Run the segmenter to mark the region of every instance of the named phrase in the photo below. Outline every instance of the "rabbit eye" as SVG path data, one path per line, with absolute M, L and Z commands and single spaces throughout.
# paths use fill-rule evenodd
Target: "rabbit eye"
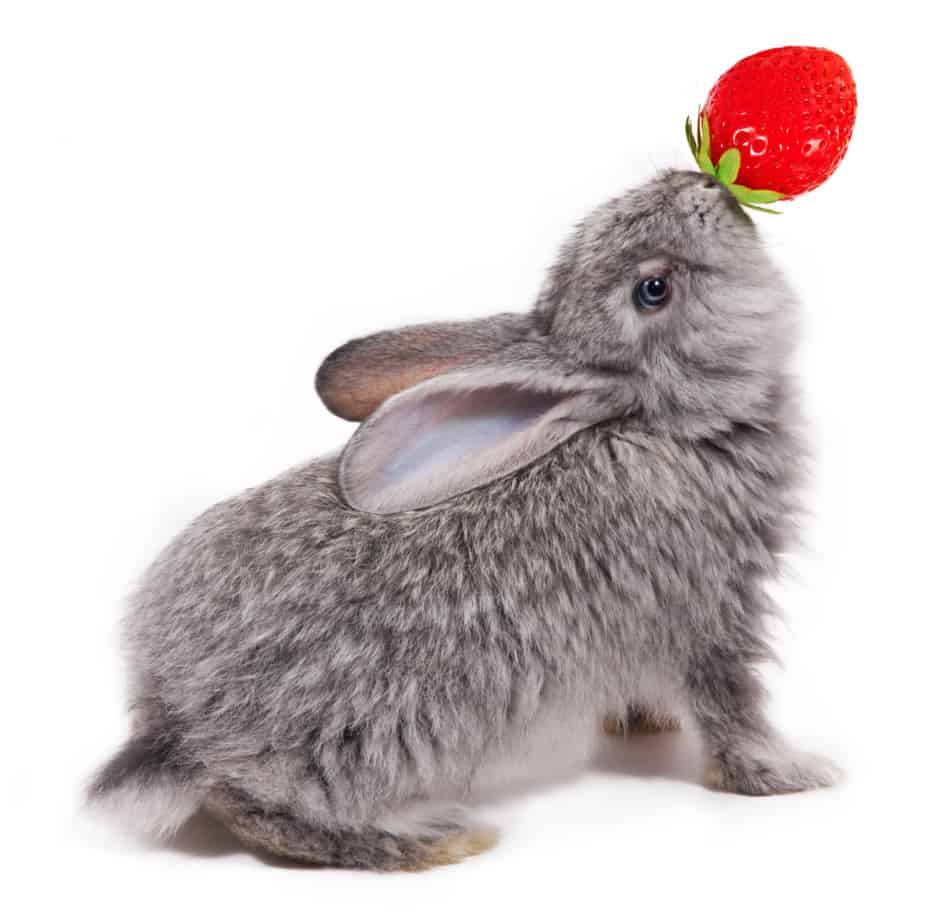
M 633 295 L 634 305 L 639 311 L 648 313 L 657 311 L 666 305 L 670 298 L 671 292 L 671 284 L 665 276 L 658 275 L 646 278 L 638 282 L 634 289 Z

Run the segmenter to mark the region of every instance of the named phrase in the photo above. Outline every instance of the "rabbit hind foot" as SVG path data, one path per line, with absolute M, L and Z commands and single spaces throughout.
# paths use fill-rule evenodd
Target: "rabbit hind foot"
M 322 827 L 288 811 L 263 805 L 243 791 L 225 786 L 216 786 L 204 803 L 206 809 L 250 849 L 293 862 L 328 867 L 368 869 L 378 871 L 420 871 L 457 862 L 490 849 L 499 840 L 495 828 L 471 824 L 463 808 L 453 804 L 424 803 L 422 808 L 417 807 L 395 812 L 375 823 L 360 827 Z

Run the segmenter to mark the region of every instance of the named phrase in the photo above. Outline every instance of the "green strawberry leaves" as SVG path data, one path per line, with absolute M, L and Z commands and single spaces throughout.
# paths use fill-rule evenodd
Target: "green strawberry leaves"
M 741 166 L 741 153 L 736 147 L 725 150 L 715 166 L 711 160 L 710 149 L 711 144 L 708 118 L 700 111 L 698 118 L 698 131 L 694 134 L 691 119 L 687 117 L 685 127 L 687 141 L 696 163 L 703 172 L 715 178 L 733 194 L 742 206 L 754 210 L 775 214 L 780 212 L 762 206 L 785 198 L 782 193 L 770 190 L 751 189 L 736 182 Z
M 696 158 L 698 163 L 703 171 L 715 176 L 715 171 L 710 156 L 710 136 L 708 119 L 703 116 L 699 116 L 699 136 L 697 153 Z
M 772 203 L 786 197 L 781 193 L 768 190 L 756 190 L 745 187 L 736 183 L 732 183 L 732 189 L 734 193 L 738 197 L 746 202 L 759 203 Z
M 687 116 L 685 127 L 688 142 L 692 153 L 698 165 L 703 172 L 718 178 L 710 157 L 710 140 L 708 119 L 701 112 L 698 118 L 697 133 L 694 135 L 691 119 Z
M 734 184 L 738 176 L 741 160 L 740 151 L 736 148 L 730 148 L 723 152 L 716 169 L 716 174 L 719 181 L 728 187 Z
M 781 193 L 769 190 L 755 190 L 736 183 L 727 186 L 740 203 L 747 208 L 774 214 L 782 213 L 773 209 L 765 208 L 760 205 L 776 202 L 786 197 Z

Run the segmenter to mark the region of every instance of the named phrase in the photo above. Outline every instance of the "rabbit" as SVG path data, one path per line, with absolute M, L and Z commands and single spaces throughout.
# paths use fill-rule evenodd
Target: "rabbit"
M 766 588 L 794 534 L 806 454 L 791 361 L 797 330 L 797 299 L 767 254 L 754 224 L 724 186 L 700 172 L 666 171 L 595 209 L 566 239 L 530 312 L 398 328 L 351 341 L 329 354 L 316 375 L 317 392 L 332 413 L 361 423 L 342 451 L 307 462 L 202 514 L 156 558 L 132 596 L 122 631 L 130 678 L 131 738 L 90 782 L 89 802 L 144 830 L 167 836 L 202 807 L 254 849 L 307 864 L 380 870 L 418 869 L 457 861 L 491 847 L 498 833 L 475 818 L 467 802 L 484 775 L 547 739 L 618 713 L 663 729 L 688 718 L 701 735 L 713 788 L 762 796 L 830 786 L 840 774 L 833 762 L 789 747 L 767 720 L 758 665 L 772 656 L 766 628 L 775 609 Z

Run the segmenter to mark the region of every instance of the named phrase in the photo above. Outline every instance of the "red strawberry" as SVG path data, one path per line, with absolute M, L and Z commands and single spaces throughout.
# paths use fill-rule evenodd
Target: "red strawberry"
M 827 49 L 791 46 L 763 51 L 741 60 L 719 78 L 711 91 L 701 113 L 699 137 L 695 140 L 687 121 L 690 144 L 700 168 L 716 176 L 734 192 L 741 203 L 755 205 L 798 195 L 817 187 L 829 177 L 844 156 L 853 128 L 857 106 L 854 80 L 845 59 Z

